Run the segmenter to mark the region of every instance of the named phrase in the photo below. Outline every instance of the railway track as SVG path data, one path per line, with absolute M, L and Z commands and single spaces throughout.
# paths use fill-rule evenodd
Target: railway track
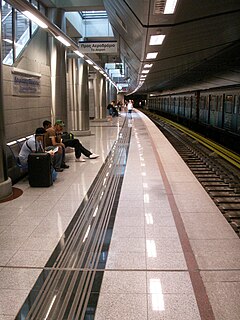
M 240 157 L 236 154 L 210 141 L 203 137 L 203 144 L 199 135 L 195 139 L 195 133 L 189 130 L 179 130 L 178 124 L 175 125 L 167 120 L 155 114 L 144 111 L 149 118 L 154 122 L 172 144 L 182 158 L 208 193 L 224 216 L 238 235 L 240 238 Z

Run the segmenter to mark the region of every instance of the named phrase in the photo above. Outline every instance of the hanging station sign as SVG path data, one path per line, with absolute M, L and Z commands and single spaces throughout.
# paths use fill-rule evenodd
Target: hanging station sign
M 117 51 L 117 41 L 108 41 L 104 42 L 80 42 L 79 45 L 79 50 L 83 53 L 116 53 Z

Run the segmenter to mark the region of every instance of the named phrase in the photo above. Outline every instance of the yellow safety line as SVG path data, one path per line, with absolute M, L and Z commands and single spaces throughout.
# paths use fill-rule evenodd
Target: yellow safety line
M 235 166 L 240 169 L 240 156 L 223 147 L 216 143 L 206 138 L 201 135 L 196 133 L 185 127 L 170 120 L 155 114 L 154 114 L 154 118 L 160 119 L 161 120 L 177 128 L 181 131 L 185 133 L 193 138 L 205 146 L 209 149 L 213 151 L 217 154 L 231 163 Z M 152 113 L 148 111 L 147 113 L 152 116 L 153 116 L 153 114 Z

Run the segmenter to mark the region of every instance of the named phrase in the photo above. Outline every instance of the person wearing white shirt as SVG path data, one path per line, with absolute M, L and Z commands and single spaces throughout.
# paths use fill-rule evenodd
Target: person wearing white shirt
M 19 155 L 19 160 L 23 168 L 27 170 L 28 166 L 28 157 L 30 153 L 35 152 L 46 152 L 44 149 L 43 145 L 44 141 L 44 138 L 46 131 L 44 128 L 37 128 L 34 135 L 24 142 L 24 143 L 21 148 Z M 52 170 L 52 175 L 53 181 L 55 181 L 57 177 L 57 173 L 53 167 Z M 54 151 L 49 151 L 50 154 L 53 158 L 54 154 Z

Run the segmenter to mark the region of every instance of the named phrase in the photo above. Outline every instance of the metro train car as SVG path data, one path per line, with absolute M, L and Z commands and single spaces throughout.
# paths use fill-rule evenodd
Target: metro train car
M 179 93 L 180 94 L 158 95 L 160 96 L 149 97 L 147 103 L 148 109 L 166 117 L 176 121 L 196 130 L 206 134 L 210 137 L 237 152 L 240 152 L 240 148 L 236 142 L 236 138 L 240 138 L 240 88 L 238 87 L 224 89 L 222 88 L 211 90 L 207 90 Z

